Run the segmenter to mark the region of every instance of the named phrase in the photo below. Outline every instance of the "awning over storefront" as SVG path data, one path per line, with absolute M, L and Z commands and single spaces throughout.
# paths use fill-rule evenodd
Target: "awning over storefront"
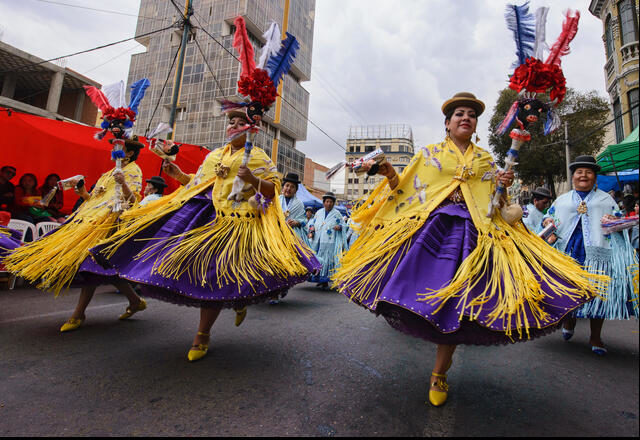
M 634 170 L 640 168 L 639 157 L 639 126 L 632 133 L 619 144 L 609 145 L 604 152 L 598 155 L 597 162 L 602 168 L 600 174 L 606 174 L 610 172 L 629 170 Z

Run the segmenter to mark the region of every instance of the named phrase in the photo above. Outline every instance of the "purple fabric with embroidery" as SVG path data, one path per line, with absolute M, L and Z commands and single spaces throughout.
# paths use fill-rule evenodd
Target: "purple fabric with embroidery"
M 478 233 L 464 204 L 454 204 L 445 202 L 432 213 L 423 226 L 412 238 L 408 249 L 401 261 L 399 253 L 392 261 L 381 283 L 382 288 L 377 304 L 373 304 L 373 295 L 361 304 L 372 312 L 383 316 L 392 327 L 404 333 L 440 344 L 457 344 L 494 345 L 525 341 L 556 331 L 563 317 L 583 303 L 555 294 L 549 286 L 543 283 L 541 288 L 550 295 L 543 306 L 550 318 L 538 328 L 530 328 L 528 338 L 525 333 L 521 336 L 514 330 L 510 338 L 503 330 L 505 324 L 498 320 L 490 326 L 488 316 L 496 301 L 489 302 L 475 321 L 470 321 L 466 316 L 459 320 L 462 308 L 456 300 L 450 300 L 438 311 L 438 306 L 425 301 L 418 301 L 417 293 L 424 293 L 428 289 L 439 289 L 448 284 L 463 261 L 476 247 Z M 487 281 L 481 280 L 472 292 L 478 294 L 484 289 Z M 531 314 L 526 313 L 530 327 L 538 327 Z M 350 297 L 348 285 L 345 294 Z

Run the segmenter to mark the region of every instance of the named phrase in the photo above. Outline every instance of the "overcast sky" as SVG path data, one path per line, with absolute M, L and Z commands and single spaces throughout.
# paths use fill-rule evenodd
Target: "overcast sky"
M 458 91 L 470 91 L 487 104 L 487 110 L 479 121 L 480 145 L 486 146 L 489 119 L 501 89 L 505 87 L 515 58 L 515 45 L 504 19 L 505 0 L 316 0 L 315 24 L 312 69 L 312 81 L 302 84 L 311 93 L 309 118 L 344 147 L 350 125 L 405 123 L 412 127 L 417 146 L 437 142 L 443 138 L 444 128 L 440 109 L 443 102 Z M 0 0 L 0 32 L 2 41 L 44 59 L 48 59 L 131 37 L 135 31 L 139 0 L 50 0 L 55 2 L 116 11 L 134 16 L 119 15 L 53 4 L 43 0 Z M 571 44 L 572 53 L 563 58 L 562 65 L 568 86 L 584 91 L 595 90 L 606 98 L 603 66 L 605 61 L 602 22 L 588 12 L 589 0 L 532 0 L 529 7 L 550 6 L 547 25 L 547 41 L 551 46 L 560 32 L 564 11 L 568 8 L 581 10 L 579 33 Z M 66 66 L 103 84 L 126 80 L 131 54 L 145 50 L 132 40 L 116 46 L 66 59 Z M 330 166 L 344 158 L 344 150 L 309 123 L 307 141 L 298 143 L 298 148 L 315 161 Z

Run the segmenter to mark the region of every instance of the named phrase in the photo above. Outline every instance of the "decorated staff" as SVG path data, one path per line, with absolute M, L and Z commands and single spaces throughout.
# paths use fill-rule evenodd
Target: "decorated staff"
M 518 124 L 510 133 L 512 144 L 505 160 L 505 171 L 511 170 L 517 163 L 520 147 L 531 139 L 529 125 L 537 122 L 544 111 L 546 118 L 543 134 L 547 135 L 559 128 L 560 120 L 554 108 L 563 100 L 566 92 L 565 79 L 561 67 L 561 57 L 569 53 L 569 44 L 577 34 L 580 12 L 575 10 L 575 15 L 571 15 L 571 11 L 567 11 L 561 34 L 551 49 L 546 61 L 542 62 L 538 57 L 541 57 L 545 46 L 545 25 L 547 8 L 540 8 L 535 16 L 529 13 L 528 2 L 521 6 L 507 5 L 505 16 L 508 27 L 513 33 L 516 44 L 517 60 L 514 64 L 515 70 L 510 79 L 509 87 L 519 93 L 519 97 L 512 105 L 507 115 L 497 129 L 498 133 L 504 134 L 514 121 Z M 522 210 L 516 204 L 502 208 L 503 218 L 512 224 L 522 217 Z M 495 194 L 490 203 L 487 216 L 491 217 L 505 194 L 505 186 L 498 182 Z M 544 103 L 536 98 L 537 94 L 550 92 L 550 102 Z

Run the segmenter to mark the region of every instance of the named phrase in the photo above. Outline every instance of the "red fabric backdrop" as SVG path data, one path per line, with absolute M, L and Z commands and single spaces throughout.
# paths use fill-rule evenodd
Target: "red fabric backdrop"
M 0 167 L 7 165 L 15 166 L 17 171 L 12 183 L 17 186 L 21 175 L 29 172 L 36 175 L 40 187 L 48 174 L 56 173 L 63 179 L 79 174 L 85 175 L 86 187 L 90 188 L 104 172 L 112 168 L 114 164 L 110 156 L 112 147 L 106 138 L 98 142 L 93 136 L 100 129 L 68 122 L 64 122 L 12 111 L 10 117 L 6 111 L 0 111 Z M 195 173 L 209 150 L 199 146 L 184 144 L 177 157 L 176 163 L 185 173 Z M 146 148 L 141 151 L 137 162 L 142 170 L 144 180 L 159 174 L 162 160 Z M 71 189 L 64 192 L 64 211 L 69 213 L 78 198 Z M 180 186 L 178 182 L 163 174 L 168 186 L 165 190 L 166 195 Z M 140 138 L 146 146 L 146 138 Z

